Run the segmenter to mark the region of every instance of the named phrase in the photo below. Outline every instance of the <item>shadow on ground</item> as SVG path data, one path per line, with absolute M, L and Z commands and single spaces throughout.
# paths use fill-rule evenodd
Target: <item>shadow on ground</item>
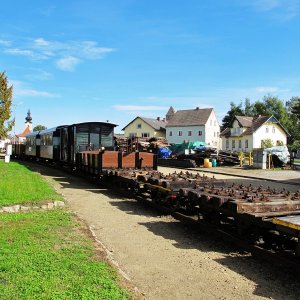
M 199 229 L 194 226 L 188 226 L 168 216 L 163 215 L 135 200 L 120 196 L 117 192 L 100 187 L 82 178 L 65 173 L 59 170 L 43 166 L 38 166 L 26 163 L 27 167 L 44 175 L 49 176 L 60 184 L 64 188 L 79 189 L 83 189 L 90 192 L 102 194 L 108 196 L 110 204 L 116 207 L 127 214 L 141 215 L 149 217 L 155 217 L 159 220 L 139 223 L 139 225 L 144 226 L 154 234 L 173 241 L 173 246 L 180 249 L 195 249 L 199 251 L 208 253 L 215 252 L 220 253 L 224 257 L 213 259 L 218 263 L 227 267 L 233 271 L 246 277 L 256 283 L 255 295 L 268 298 L 277 299 L 300 299 L 300 290 L 299 279 L 290 274 L 287 269 L 283 267 L 279 269 L 278 267 L 241 251 L 231 244 L 224 241 L 204 228 Z M 260 185 L 264 183 L 260 180 L 248 180 L 242 179 L 232 179 L 227 182 L 246 185 L 251 184 L 256 185 Z M 278 188 L 278 184 L 271 182 L 265 182 L 271 187 Z M 275 289 L 268 289 L 270 280 Z

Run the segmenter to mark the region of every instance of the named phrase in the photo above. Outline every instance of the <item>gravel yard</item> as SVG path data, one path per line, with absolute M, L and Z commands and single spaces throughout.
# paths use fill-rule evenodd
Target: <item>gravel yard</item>
M 131 199 L 123 198 L 114 192 L 99 188 L 76 177 L 71 176 L 56 170 L 38 166 L 37 168 L 64 196 L 70 209 L 89 226 L 100 245 L 106 249 L 111 260 L 142 294 L 148 299 L 300 299 L 300 285 L 298 280 L 281 270 L 277 270 L 265 262 L 260 261 L 245 253 L 239 253 L 237 249 L 219 240 L 202 230 L 191 229 L 169 216 L 163 216 L 154 211 Z M 264 182 L 260 180 L 251 180 L 252 184 L 265 184 L 278 187 L 279 183 Z M 218 178 L 228 178 L 234 181 L 246 181 L 242 179 L 214 174 Z M 299 189 L 299 185 L 285 186 L 294 191 Z M 164 172 L 174 171 L 166 168 L 159 168 Z

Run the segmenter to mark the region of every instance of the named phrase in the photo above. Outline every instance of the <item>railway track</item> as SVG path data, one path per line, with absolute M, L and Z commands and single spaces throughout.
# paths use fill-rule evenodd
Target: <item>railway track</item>
M 213 177 L 185 172 L 174 173 L 165 175 L 157 171 L 149 170 L 111 169 L 103 170 L 101 176 L 68 168 L 65 170 L 101 185 L 119 192 L 128 197 L 132 197 L 150 207 L 164 214 L 171 215 L 176 219 L 188 225 L 208 232 L 217 238 L 233 244 L 238 248 L 248 252 L 257 257 L 285 269 L 296 276 L 300 275 L 299 238 L 300 226 L 296 223 L 300 216 L 300 192 L 291 193 L 283 189 L 279 191 L 270 188 L 256 187 L 251 185 L 235 185 L 224 180 L 218 180 Z M 288 222 L 289 218 L 296 218 L 296 221 Z M 61 166 L 57 165 L 55 166 L 61 170 Z
M 186 224 L 209 231 L 215 236 L 233 244 L 259 258 L 265 260 L 298 276 L 300 275 L 299 241 L 300 226 L 297 225 L 300 213 L 300 192 L 291 193 L 284 189 L 279 191 L 269 188 L 240 185 L 229 184 L 225 181 L 186 172 L 164 175 L 158 172 L 112 171 L 108 177 L 113 176 L 108 181 L 123 191 L 164 214 L 168 214 Z
M 142 196 L 136 196 L 135 199 L 140 202 L 149 207 L 165 215 L 170 215 L 184 224 L 198 230 L 204 231 L 217 239 L 224 241 L 225 243 L 229 243 L 233 245 L 238 249 L 244 252 L 250 253 L 254 257 L 260 260 L 265 261 L 279 268 L 283 268 L 285 270 L 290 274 L 295 276 L 300 277 L 300 259 L 294 257 L 291 253 L 283 255 L 274 252 L 263 248 L 257 245 L 250 244 L 248 240 L 243 240 L 240 236 L 236 234 L 218 226 L 210 223 L 201 219 L 201 216 L 197 217 L 188 215 L 182 212 L 176 211 L 173 209 L 162 206 L 153 202 L 151 198 L 147 194 Z

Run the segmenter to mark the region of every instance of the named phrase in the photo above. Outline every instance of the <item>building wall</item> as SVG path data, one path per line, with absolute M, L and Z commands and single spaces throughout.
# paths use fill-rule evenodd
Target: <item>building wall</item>
M 220 127 L 217 120 L 214 110 L 205 125 L 197 126 L 178 126 L 166 127 L 166 137 L 169 143 L 173 143 L 192 142 L 198 141 L 202 142 L 206 142 L 208 145 L 213 146 L 219 148 L 221 144 L 219 136 L 220 132 Z M 203 134 L 199 135 L 199 130 Z M 169 133 L 172 132 L 172 135 Z M 181 135 L 178 133 L 181 132 Z
M 124 137 L 129 137 L 130 135 L 134 135 L 138 137 L 142 137 L 142 135 L 146 133 L 149 134 L 149 137 L 161 137 L 165 138 L 166 136 L 166 134 L 164 130 L 157 130 L 157 131 L 148 124 L 141 119 L 142 118 L 138 118 L 135 120 L 126 127 L 124 131 Z
M 285 146 L 287 143 L 287 136 L 285 132 L 283 130 L 278 124 L 269 122 L 271 123 L 266 123 L 257 130 L 254 134 L 254 148 L 261 148 L 261 141 L 266 139 L 270 139 L 273 141 L 273 145 L 276 146 L 277 145 L 277 141 L 281 141 Z
M 167 127 L 166 130 L 166 139 L 167 139 L 169 143 L 181 143 L 185 141 L 186 142 L 194 142 L 196 141 L 205 142 L 205 126 L 189 126 L 183 127 L 175 126 L 173 127 Z M 201 135 L 199 135 L 199 130 L 201 133 Z M 181 136 L 180 134 L 181 131 Z
M 249 152 L 253 150 L 253 140 L 252 135 L 248 135 L 246 136 L 238 137 L 222 138 L 222 144 L 221 149 L 226 151 L 226 150 L 230 151 L 234 151 L 241 152 L 239 151 L 245 152 Z
M 219 149 L 220 149 L 221 145 L 220 139 L 219 134 L 220 136 L 220 127 L 215 113 L 213 109 L 212 112 L 205 126 L 205 138 L 208 145 L 216 147 Z

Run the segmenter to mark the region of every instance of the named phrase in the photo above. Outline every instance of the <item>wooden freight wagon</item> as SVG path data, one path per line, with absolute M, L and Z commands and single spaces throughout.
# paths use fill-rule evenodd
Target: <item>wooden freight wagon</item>
M 77 170 L 83 171 L 92 175 L 101 175 L 105 170 L 128 169 L 146 169 L 157 170 L 157 155 L 152 153 L 142 152 L 138 152 L 126 153 L 118 151 L 105 151 L 103 152 L 95 150 L 96 151 L 83 151 L 77 154 L 76 159 L 76 166 Z

